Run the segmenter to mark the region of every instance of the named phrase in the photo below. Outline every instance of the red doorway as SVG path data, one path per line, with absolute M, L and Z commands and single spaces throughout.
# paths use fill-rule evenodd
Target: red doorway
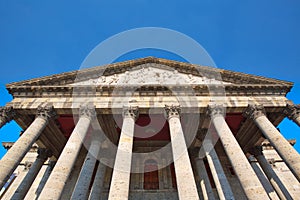
M 159 185 L 158 168 L 157 163 L 156 161 L 151 159 L 152 160 L 148 160 L 145 162 L 144 171 L 145 169 L 144 178 L 144 189 L 147 190 L 155 190 L 159 189 Z

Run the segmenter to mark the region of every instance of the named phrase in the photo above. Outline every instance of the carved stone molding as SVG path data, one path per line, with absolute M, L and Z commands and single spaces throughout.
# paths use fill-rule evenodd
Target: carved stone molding
M 3 121 L 7 122 L 6 123 L 12 120 L 16 114 L 12 106 L 7 106 L 3 107 L 0 107 L 0 118 L 4 120 Z
M 84 97 L 95 96 L 95 92 L 100 95 L 109 96 L 116 91 L 114 85 L 104 85 L 94 86 L 96 85 L 88 86 L 61 85 L 54 87 L 51 85 L 44 85 L 46 86 L 36 87 L 27 86 L 10 88 L 8 90 L 12 93 L 14 97 L 26 97 L 30 96 L 46 98 L 56 96 L 58 92 L 60 97 L 71 97 L 75 95 Z M 225 88 L 226 96 L 260 96 L 265 95 L 272 96 L 276 95 L 276 96 L 280 95 L 284 96 L 289 90 L 286 85 L 278 86 L 274 87 L 274 85 L 235 85 L 226 85 L 220 86 Z M 159 85 L 149 85 L 142 83 L 139 90 L 143 91 L 143 94 L 149 94 L 153 95 L 158 96 L 162 93 L 168 94 L 169 90 L 167 86 Z M 210 86 L 203 84 L 190 84 L 194 91 L 196 96 L 211 96 L 211 92 L 208 87 L 213 87 L 211 84 Z M 121 90 L 120 88 L 131 91 L 132 85 L 121 85 L 117 87 Z M 186 85 L 179 85 L 175 87 L 179 89 L 183 92 L 187 92 Z M 117 94 L 121 96 L 126 96 L 126 93 L 121 93 L 121 92 Z M 94 91 L 92 92 L 84 92 L 80 93 L 79 91 Z M 221 92 L 223 96 L 225 92 Z M 158 93 L 157 89 L 161 90 Z M 74 88 L 76 89 L 74 93 Z
M 219 115 L 224 116 L 225 114 L 225 109 L 223 105 L 217 104 L 212 104 L 214 105 L 209 105 L 207 111 L 207 115 L 211 118 L 212 118 Z
M 137 119 L 139 114 L 138 107 L 136 106 L 132 106 L 128 107 L 123 107 L 123 111 L 122 114 L 123 118 L 130 117 L 134 119 L 135 120 Z
M 53 106 L 43 106 L 45 107 L 39 106 L 37 109 L 37 115 L 35 116 L 43 118 L 47 120 L 48 120 L 55 117 L 56 115 L 56 113 Z
M 173 117 L 175 117 L 179 118 L 181 113 L 181 109 L 180 106 L 176 106 L 172 105 L 171 106 L 165 105 L 165 110 L 166 118 L 169 119 Z
M 244 116 L 254 120 L 257 118 L 261 116 L 265 116 L 266 114 L 264 107 L 261 105 L 255 105 L 249 104 L 247 108 L 246 109 L 243 114 Z
M 229 85 L 233 83 L 217 80 L 219 73 L 210 71 L 209 74 L 203 74 L 207 76 L 196 76 L 190 73 L 181 73 L 176 70 L 164 65 L 155 63 L 146 63 L 139 66 L 128 71 L 121 73 L 116 72 L 115 74 L 107 76 L 101 75 L 103 76 L 93 78 L 86 80 L 80 80 L 72 84 L 78 86 L 87 85 L 91 86 L 104 85 L 108 86 L 117 85 L 121 86 L 126 85 L 141 85 L 145 84 L 150 85 L 177 85 L 194 84 L 205 85 L 209 84 L 224 85 Z
M 97 115 L 95 110 L 95 106 L 91 104 L 87 104 L 85 105 L 81 105 L 79 109 L 79 113 L 80 117 L 86 117 L 91 119 L 91 120 L 96 118 L 96 114 Z
M 294 120 L 298 117 L 300 116 L 300 107 L 299 105 L 295 105 L 291 103 L 287 103 L 286 107 L 283 111 L 283 112 L 290 120 Z

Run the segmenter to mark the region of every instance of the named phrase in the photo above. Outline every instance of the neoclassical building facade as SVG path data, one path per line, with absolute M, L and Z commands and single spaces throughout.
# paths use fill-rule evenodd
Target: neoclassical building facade
M 13 119 L 23 129 L 18 140 L 13 143 L 8 141 L 1 144 L 8 150 L 0 161 L 0 199 L 107 199 L 111 200 L 134 199 L 189 199 L 300 199 L 300 156 L 293 146 L 296 141 L 284 138 L 277 127 L 286 116 L 300 126 L 300 107 L 287 99 L 286 95 L 294 85 L 289 82 L 170 60 L 149 57 L 117 63 L 7 84 L 7 89 L 14 99 L 0 109 L 0 128 Z

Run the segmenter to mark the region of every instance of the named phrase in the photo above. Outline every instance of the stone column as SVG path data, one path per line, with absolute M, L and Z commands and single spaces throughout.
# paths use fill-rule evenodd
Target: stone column
M 281 199 L 291 200 L 293 199 L 290 195 L 288 191 L 285 187 L 284 185 L 274 171 L 269 163 L 264 156 L 262 152 L 262 147 L 255 147 L 251 152 L 255 157 L 261 167 L 277 194 L 280 198 Z
M 221 164 L 210 139 L 207 139 L 203 140 L 203 146 L 208 163 L 214 180 L 220 200 L 233 200 L 235 199 L 228 181 L 224 172 Z
M 205 165 L 203 161 L 204 160 L 200 158 L 196 158 L 195 161 L 197 169 L 198 174 L 200 179 L 200 185 L 202 192 L 204 200 L 215 200 L 214 194 L 212 190 L 212 189 L 208 175 L 206 171 Z
M 171 141 L 173 157 L 174 161 L 175 172 L 177 185 L 179 199 L 200 199 L 198 194 L 192 169 L 190 160 L 185 141 L 185 139 L 180 120 L 180 108 L 175 106 L 166 106 L 165 108 L 168 121 L 169 125 Z
M 280 200 L 276 192 L 272 186 L 264 173 L 259 165 L 259 164 L 255 158 L 255 157 L 251 155 L 247 155 L 249 161 L 253 169 L 263 186 L 268 195 L 271 200 Z
M 91 122 L 96 116 L 95 109 L 93 106 L 89 105 L 90 106 L 80 106 L 80 117 L 74 129 L 63 150 L 55 166 L 40 195 L 39 199 L 50 199 L 55 200 L 60 198 L 62 192 L 71 172 L 76 160 L 82 145 L 82 143 L 87 133 L 90 126 Z
M 17 189 L 11 199 L 15 200 L 24 199 L 24 198 L 29 190 L 36 177 L 47 158 L 52 155 L 51 151 L 46 149 L 38 149 L 38 155 L 35 161 L 24 178 L 22 182 Z
M 134 129 L 135 121 L 138 115 L 138 107 L 133 107 L 135 108 L 129 107 L 131 108 L 123 108 L 123 123 L 120 137 L 114 166 L 111 183 L 108 200 L 113 200 L 128 199 L 129 194 L 130 174 L 131 170 L 132 152 L 133 145 Z
M 99 162 L 99 163 L 95 177 L 91 190 L 89 198 L 89 200 L 95 200 L 102 199 L 102 191 L 104 178 L 106 166 L 100 161 Z
M 300 126 L 300 105 L 294 105 L 290 103 L 289 102 L 286 106 L 286 107 L 283 112 L 284 112 L 284 113 L 289 119 L 293 121 L 299 126 Z
M 53 107 L 48 106 L 46 107 L 38 107 L 37 111 L 37 115 L 35 119 L 32 123 L 21 136 L 14 144 L 4 156 L 0 161 L 0 188 L 4 187 L 3 186 L 9 178 L 21 161 L 25 155 L 30 149 L 31 147 L 36 141 L 48 123 L 48 120 L 55 115 L 55 113 Z
M 89 195 L 89 186 L 91 182 L 92 177 L 95 165 L 97 160 L 97 156 L 100 148 L 101 142 L 98 140 L 94 138 L 91 142 L 89 149 L 84 162 L 81 168 L 81 170 L 71 197 L 72 200 L 78 200 L 87 199 Z
M 45 184 L 48 179 L 52 170 L 53 169 L 56 162 L 56 161 L 55 157 L 50 157 L 50 159 L 48 159 L 48 164 L 45 166 L 44 164 L 42 167 L 33 183 L 33 184 L 30 188 L 24 199 L 28 200 L 37 199 L 38 199 L 39 196 Z
M 277 129 L 268 119 L 265 114 L 265 111 L 262 105 L 249 105 L 244 114 L 253 120 L 258 127 L 266 138 L 270 141 L 271 145 L 276 149 L 278 153 L 293 173 L 298 180 L 299 182 L 300 180 L 300 156 L 299 154 L 289 143 L 281 134 Z
M 0 128 L 6 124 L 7 123 L 11 121 L 15 115 L 15 112 L 11 106 L 7 106 L 9 107 L 0 107 Z
M 223 116 L 224 114 L 224 108 L 219 105 L 214 105 L 208 107 L 208 112 L 211 118 L 213 124 L 218 134 L 223 145 L 225 151 L 230 161 L 241 184 L 248 199 L 252 200 L 263 199 L 268 199 L 268 196 L 263 187 L 252 168 L 246 157 L 234 136 L 227 124 Z

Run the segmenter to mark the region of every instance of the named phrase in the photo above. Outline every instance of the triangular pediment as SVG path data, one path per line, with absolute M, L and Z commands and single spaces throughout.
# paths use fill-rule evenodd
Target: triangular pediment
M 179 72 L 175 69 L 167 66 L 155 63 L 150 63 L 146 64 L 142 64 L 136 67 L 133 67 L 130 71 L 126 71 L 121 73 L 117 73 L 112 75 L 102 75 L 95 78 L 91 78 L 86 80 L 81 80 L 83 75 L 83 79 L 86 79 L 84 74 L 78 76 L 76 81 L 69 85 L 76 86 L 116 86 L 116 85 L 120 86 L 124 85 L 128 86 L 133 85 L 183 85 L 219 84 L 227 85 L 232 83 L 222 81 L 217 79 L 221 79 L 221 76 L 217 74 L 215 78 L 211 77 L 211 78 L 199 75 L 189 74 Z
M 73 87 L 77 85 L 94 85 L 113 86 L 117 84 L 121 85 L 140 84 L 150 84 L 157 85 L 168 84 L 172 85 L 185 84 L 197 85 L 210 84 L 221 84 L 230 87 L 246 87 L 250 86 L 259 88 L 264 87 L 273 88 L 277 87 L 277 90 L 281 90 L 287 93 L 292 88 L 293 84 L 289 82 L 231 71 L 210 67 L 203 66 L 187 63 L 169 60 L 151 57 L 150 57 L 110 64 L 105 66 L 101 66 L 59 74 L 23 81 L 7 84 L 7 88 L 10 93 L 27 90 L 35 88 Z

